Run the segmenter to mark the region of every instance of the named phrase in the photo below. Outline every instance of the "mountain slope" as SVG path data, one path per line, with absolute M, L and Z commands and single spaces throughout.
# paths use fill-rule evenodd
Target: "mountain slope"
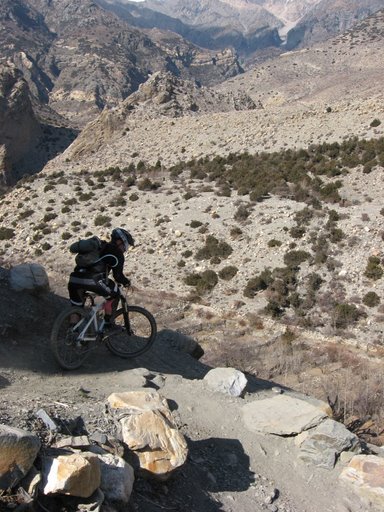
M 162 2 L 149 0 L 139 3 L 127 2 L 123 0 L 101 0 L 102 5 L 112 10 L 135 26 L 150 28 L 156 27 L 175 31 L 187 39 L 202 47 L 218 50 L 228 47 L 232 47 L 241 55 L 245 55 L 260 49 L 271 46 L 278 46 L 281 42 L 277 31 L 282 23 L 270 13 L 255 2 L 247 2 L 243 0 L 237 3 L 224 1 L 205 0 L 197 2 L 187 2 L 183 0 L 173 0 Z
M 203 62 L 205 71 L 198 77 L 208 83 L 215 82 L 241 71 L 234 55 L 227 51 L 223 59 L 220 54 L 201 50 L 188 43 L 178 40 L 178 45 L 163 47 L 115 16 L 88 0 L 81 0 L 77 2 L 53 0 L 17 0 L 16 4 L 10 0 L 4 0 L 0 12 L 0 47 L 4 58 L 12 59 L 23 72 L 32 92 L 39 100 L 47 103 L 60 114 L 71 119 L 80 126 L 91 119 L 105 106 L 113 106 L 133 92 L 153 71 L 168 70 L 176 74 L 189 76 Z
M 359 28 L 311 50 L 287 53 L 216 87 L 218 93 L 249 96 L 255 105 L 262 105 L 264 109 L 236 112 L 223 109 L 203 109 L 194 112 L 185 110 L 184 115 L 173 120 L 164 118 L 164 112 L 172 98 L 164 99 L 161 114 L 154 115 L 150 103 L 147 117 L 145 113 L 146 103 L 141 107 L 139 117 L 123 109 L 112 112 L 105 112 L 92 126 L 92 138 L 86 135 L 90 129 L 52 166 L 68 158 L 76 160 L 89 159 L 89 165 L 99 168 L 109 164 L 118 165 L 122 162 L 131 160 L 131 155 L 135 153 L 134 162 L 142 160 L 154 165 L 160 157 L 165 166 L 206 155 L 225 155 L 234 151 L 278 150 L 283 148 L 309 145 L 313 142 L 340 140 L 347 135 L 368 136 L 375 133 L 368 126 L 375 117 L 381 118 L 383 99 L 381 87 L 384 32 L 384 13 L 378 13 L 365 21 Z M 376 130 L 379 135 L 383 131 L 381 125 Z M 196 95 L 204 91 L 196 89 Z
M 215 49 L 231 46 L 244 58 L 248 58 L 258 50 L 269 49 L 270 54 L 273 47 L 284 47 L 288 49 L 306 46 L 326 40 L 352 27 L 355 23 L 382 8 L 382 2 L 378 0 L 339 0 L 335 2 L 330 0 L 297 0 L 290 2 L 283 0 L 147 0 L 141 2 L 134 2 L 127 0 L 99 0 L 99 3 L 112 10 L 133 25 L 148 28 L 160 28 L 175 31 L 198 45 Z
M 299 20 L 295 27 L 290 30 L 287 35 L 286 47 L 288 50 L 312 45 L 328 39 L 351 28 L 361 20 L 383 8 L 383 2 L 380 0 L 321 0 Z

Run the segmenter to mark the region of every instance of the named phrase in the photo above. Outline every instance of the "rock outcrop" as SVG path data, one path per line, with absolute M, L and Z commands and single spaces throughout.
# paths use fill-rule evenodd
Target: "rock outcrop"
M 229 92 L 222 93 L 210 88 L 201 86 L 194 81 L 189 81 L 176 77 L 170 72 L 163 73 L 159 72 L 154 74 L 123 102 L 120 107 L 113 110 L 104 110 L 95 121 L 87 125 L 78 138 L 68 150 L 66 156 L 75 159 L 93 153 L 109 141 L 130 131 L 130 122 L 136 123 L 163 117 L 176 118 L 187 116 L 197 116 L 206 113 L 239 111 L 261 109 L 262 105 L 253 101 L 247 94 Z
M 186 441 L 177 428 L 165 399 L 155 391 L 139 391 L 135 392 L 115 393 L 109 396 L 108 400 L 113 417 L 117 420 L 120 425 L 122 438 L 125 444 L 134 452 L 138 459 L 140 469 L 162 480 L 167 479 L 174 470 L 180 467 L 185 463 L 188 452 Z
M 23 78 L 22 74 L 13 64 L 0 64 L 0 181 L 6 184 L 14 184 L 21 176 L 20 168 L 25 169 L 28 165 L 28 160 L 31 154 L 34 150 L 41 133 L 41 127 L 34 113 L 27 83 Z

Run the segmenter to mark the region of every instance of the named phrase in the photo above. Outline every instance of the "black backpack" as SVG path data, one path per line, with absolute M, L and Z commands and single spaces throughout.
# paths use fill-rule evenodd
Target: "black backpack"
M 101 252 L 106 242 L 100 239 L 96 236 L 86 239 L 81 239 L 73 243 L 69 248 L 70 252 L 76 255 L 75 259 L 76 265 L 79 268 L 102 272 L 104 270 L 104 266 L 100 260 L 101 256 Z

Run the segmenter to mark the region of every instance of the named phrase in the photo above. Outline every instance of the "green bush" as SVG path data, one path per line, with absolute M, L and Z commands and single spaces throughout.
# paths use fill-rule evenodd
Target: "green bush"
M 336 328 L 345 328 L 357 321 L 361 315 L 359 311 L 355 305 L 351 304 L 344 303 L 342 304 L 338 304 L 334 307 L 333 314 L 333 323 Z
M 43 242 L 42 248 L 41 246 L 42 250 L 46 251 L 50 249 L 51 249 L 52 246 L 47 242 L 45 242 L 44 244 Z
M 154 190 L 160 187 L 160 184 L 157 182 L 152 182 L 152 181 L 149 177 L 145 177 L 137 183 L 137 186 L 139 190 L 146 190 L 146 191 L 150 190 Z
M 79 201 L 85 202 L 90 200 L 94 197 L 94 193 L 92 192 L 88 192 L 90 193 L 80 193 L 78 196 Z
M 319 274 L 315 273 L 312 273 L 307 276 L 307 287 L 308 291 L 317 291 L 320 289 L 321 285 L 323 282 L 323 280 Z
M 56 218 L 57 216 L 57 214 L 53 213 L 47 213 L 43 218 L 43 222 L 48 222 Z
M 19 217 L 20 220 L 25 219 L 31 216 L 34 212 L 35 211 L 31 209 L 27 209 L 26 211 L 20 212 Z
M 371 291 L 371 292 L 366 293 L 362 300 L 363 304 L 369 307 L 374 307 L 380 304 L 380 298 L 375 292 Z
M 298 266 L 305 261 L 309 259 L 311 255 L 307 252 L 303 250 L 294 250 L 287 252 L 284 256 L 284 263 L 289 267 L 294 267 Z
M 267 245 L 272 248 L 274 247 L 278 247 L 282 245 L 282 242 L 278 240 L 274 239 L 270 239 L 272 240 L 269 240 Z
M 183 195 L 183 199 L 188 200 L 196 196 L 196 193 L 192 191 L 188 191 Z
M 195 256 L 197 260 L 201 260 L 210 259 L 216 257 L 222 259 L 226 259 L 233 251 L 232 247 L 228 243 L 224 241 L 219 241 L 216 237 L 212 235 L 208 235 L 205 242 L 205 246 L 198 250 Z
M 95 226 L 107 226 L 107 227 L 111 225 L 111 217 L 105 215 L 101 215 L 101 214 L 97 216 L 96 217 L 94 221 Z
M 235 226 L 236 227 L 231 228 L 230 233 L 231 238 L 235 239 L 241 236 L 243 233 L 241 229 L 239 227 Z M 383 214 L 384 216 L 384 213 Z
M 266 290 L 272 281 L 272 274 L 270 269 L 264 269 L 261 273 L 248 281 L 246 286 L 243 292 L 244 296 L 250 298 L 254 298 L 259 291 Z
M 202 226 L 203 223 L 199 221 L 195 220 L 192 220 L 190 223 L 190 227 L 192 228 L 196 228 Z
M 1 226 L 0 229 L 0 240 L 7 240 L 12 239 L 15 235 L 15 233 L 13 229 Z
M 294 238 L 298 239 L 303 237 L 306 231 L 307 230 L 303 227 L 295 226 L 290 229 L 290 234 L 292 238 Z
M 184 280 L 185 283 L 190 286 L 195 286 L 197 293 L 201 295 L 210 291 L 215 287 L 218 282 L 218 277 L 216 273 L 212 270 L 206 270 L 200 274 L 196 273 L 187 275 Z
M 67 206 L 73 205 L 77 203 L 77 199 L 75 198 L 68 198 L 63 200 L 63 204 Z
M 381 278 L 384 272 L 382 267 L 380 264 L 380 260 L 379 258 L 375 256 L 371 256 L 368 260 L 367 266 L 365 270 L 364 275 L 370 279 L 377 280 Z
M 279 304 L 272 300 L 270 300 L 264 309 L 265 313 L 269 315 L 273 318 L 277 318 L 281 317 L 284 311 L 279 305 Z
M 378 119 L 376 118 L 370 123 L 370 127 L 376 127 L 380 125 L 381 123 L 382 122 Z
M 234 266 L 227 266 L 225 267 L 219 271 L 219 277 L 224 280 L 230 280 L 237 274 L 238 270 L 238 268 Z
M 134 193 L 133 193 L 129 196 L 129 200 L 133 202 L 138 200 L 139 198 L 138 194 Z
M 241 204 L 236 211 L 234 215 L 234 219 L 239 222 L 245 221 L 250 215 L 251 213 L 249 206 L 242 204 Z

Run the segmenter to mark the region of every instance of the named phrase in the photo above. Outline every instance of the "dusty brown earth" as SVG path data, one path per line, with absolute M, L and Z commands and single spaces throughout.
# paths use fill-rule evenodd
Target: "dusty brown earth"
M 367 512 L 367 507 L 337 481 L 343 464 L 331 471 L 308 466 L 297 459 L 297 449 L 292 438 L 260 435 L 250 432 L 242 423 L 241 407 L 247 402 L 273 395 L 276 383 L 250 376 L 246 393 L 242 399 L 211 391 L 202 379 L 209 369 L 209 352 L 198 361 L 181 350 L 183 335 L 180 329 L 172 328 L 186 304 L 179 296 L 163 296 L 161 301 L 150 298 L 153 292 L 136 292 L 130 297 L 133 302 L 145 305 L 156 313 L 159 331 L 157 340 L 151 351 L 136 359 L 128 360 L 119 359 L 108 352 L 105 346 L 98 346 L 81 368 L 75 371 L 63 372 L 56 363 L 49 348 L 50 328 L 56 313 L 68 304 L 62 295 L 52 294 L 38 297 L 12 292 L 4 286 L 4 279 L 2 285 L 5 293 L 4 312 L 8 327 L 4 327 L 0 343 L 0 383 L 1 391 L 0 422 L 36 431 L 46 441 L 50 434 L 36 418 L 36 412 L 42 408 L 59 424 L 62 435 L 97 431 L 113 433 L 105 413 L 106 399 L 112 392 L 154 387 L 168 400 L 180 429 L 186 437 L 189 449 L 188 462 L 169 480 L 163 483 L 137 478 L 129 507 L 129 511 L 154 512 L 165 510 L 187 511 L 298 512 Z M 30 315 L 30 330 L 24 330 L 25 311 Z M 285 393 L 295 393 L 288 388 L 281 387 Z M 41 321 L 37 324 L 31 320 L 37 316 Z

